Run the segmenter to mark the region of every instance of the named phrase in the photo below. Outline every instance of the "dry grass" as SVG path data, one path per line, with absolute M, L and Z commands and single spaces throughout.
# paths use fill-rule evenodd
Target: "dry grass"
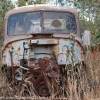
M 77 79 L 74 78 L 74 77 L 70 79 L 69 77 L 68 79 L 68 84 L 69 88 L 67 90 L 69 91 L 68 96 L 69 97 L 65 100 L 100 100 L 99 97 L 100 99 L 100 54 L 96 54 L 94 55 L 89 51 L 88 50 L 86 56 L 85 61 L 87 66 L 86 69 L 85 74 L 82 75 L 85 76 L 81 79 L 80 79 L 81 81 L 77 84 Z M 7 95 L 12 97 L 14 94 L 13 95 L 14 91 L 9 85 L 10 84 L 6 84 L 6 88 L 2 89 L 1 89 L 0 93 L 1 92 L 0 94 L 6 96 L 4 95 L 8 93 L 9 94 Z M 30 84 L 30 88 L 31 88 L 29 92 L 30 94 L 30 96 L 34 96 L 35 95 L 36 97 L 36 94 L 34 94 L 34 89 L 31 84 L 32 83 L 26 83 L 28 82 L 24 83 L 24 86 L 27 84 L 25 83 Z M 19 91 L 18 89 L 17 91 L 17 95 L 14 96 L 17 96 L 21 97 L 21 94 L 19 93 L 22 93 L 24 87 L 22 87 L 20 92 Z M 0 87 L 3 85 L 1 84 L 2 82 L 4 87 L 4 80 L 2 80 L 2 75 L 0 72 Z M 77 74 L 78 74 L 79 77 L 81 74 L 80 69 Z M 84 95 L 83 97 L 82 95 L 82 90 Z M 78 85 L 78 87 L 77 89 L 77 85 Z M 80 67 L 82 66 L 77 66 Z M 54 96 L 50 97 L 51 98 Z
M 87 71 L 86 69 L 87 78 L 89 83 L 95 83 L 95 82 L 99 83 L 100 81 L 100 53 L 99 52 L 95 53 L 87 52 L 86 59 Z
M 91 100 L 96 100 L 94 99 L 99 100 L 100 100 L 100 99 L 96 99 L 96 98 L 100 98 L 100 53 L 98 52 L 91 53 L 89 50 L 86 55 L 86 60 L 85 58 L 86 62 L 85 60 L 87 66 L 86 71 L 86 77 L 85 82 L 86 80 L 87 87 L 85 95 L 85 98 L 91 98 Z

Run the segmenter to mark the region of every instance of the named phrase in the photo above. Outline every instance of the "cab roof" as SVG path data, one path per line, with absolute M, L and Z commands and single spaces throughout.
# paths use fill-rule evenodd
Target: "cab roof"
M 45 11 L 56 11 L 67 12 L 71 12 L 77 16 L 78 16 L 78 13 L 76 9 L 69 7 L 64 7 L 52 5 L 42 4 L 38 4 L 40 5 L 31 5 L 25 6 L 14 8 L 14 9 L 7 12 L 5 16 L 5 19 L 8 19 L 10 15 L 16 14 L 19 13 L 31 12 L 44 10 Z

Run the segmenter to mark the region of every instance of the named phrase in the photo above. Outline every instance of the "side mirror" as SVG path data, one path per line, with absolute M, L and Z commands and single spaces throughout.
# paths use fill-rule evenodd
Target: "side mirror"
M 91 34 L 92 33 L 88 30 L 85 30 L 83 34 L 82 35 L 82 42 L 84 46 L 88 48 L 88 46 L 90 46 Z

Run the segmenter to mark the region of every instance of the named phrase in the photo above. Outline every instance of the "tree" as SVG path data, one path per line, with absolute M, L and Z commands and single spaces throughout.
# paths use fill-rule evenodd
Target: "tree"
M 45 4 L 50 0 L 18 0 L 16 3 L 18 7 L 27 5 L 38 4 Z
M 4 39 L 3 38 L 2 36 L 3 36 L 4 29 L 3 25 L 4 27 L 4 19 L 5 13 L 9 10 L 13 9 L 14 7 L 14 6 L 11 1 L 12 0 L 1 0 L 0 3 L 0 40 Z
M 2 16 L 3 19 L 4 17 L 6 12 L 14 8 L 14 6 L 11 1 L 12 0 L 1 0 L 0 3 L 0 5 L 1 9 L 0 9 Z
M 26 4 L 26 1 L 28 0 L 18 0 L 16 3 L 16 4 L 18 7 L 23 6 L 27 5 Z
M 45 4 L 49 1 L 47 0 L 27 0 L 27 3 L 30 4 Z

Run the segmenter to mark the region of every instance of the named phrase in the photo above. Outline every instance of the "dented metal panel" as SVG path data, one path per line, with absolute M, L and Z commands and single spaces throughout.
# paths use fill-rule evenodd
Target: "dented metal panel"
M 79 46 L 78 44 L 75 40 L 73 50 L 72 49 L 73 44 L 72 46 L 73 41 L 69 39 L 60 39 L 59 44 L 59 51 L 58 60 L 58 64 L 71 64 L 72 62 L 71 57 L 73 56 L 72 53 L 74 54 L 73 60 L 74 58 L 74 63 L 77 63 L 83 60 L 81 56 L 81 54 L 83 51 L 81 47 L 80 48 L 80 44 Z
M 28 60 L 29 60 L 32 52 L 34 53 L 34 59 L 37 59 L 42 58 L 46 56 L 50 58 L 51 58 L 52 54 L 52 52 L 55 52 L 55 56 L 57 57 L 57 61 L 59 65 L 71 64 L 72 63 L 71 61 L 72 51 L 71 47 L 72 49 L 72 44 L 71 44 L 73 41 L 69 39 L 57 39 L 53 38 L 55 39 L 37 39 L 38 42 L 34 45 L 37 45 L 31 49 L 29 41 L 30 42 L 31 40 L 30 39 L 26 40 L 22 40 L 14 42 L 10 44 L 8 44 L 6 50 L 4 50 L 3 59 L 3 63 L 5 63 L 9 66 L 11 66 L 10 62 L 9 51 L 11 49 L 13 50 L 13 54 L 14 66 L 19 66 L 20 62 L 19 62 L 22 58 L 23 60 L 23 54 L 24 50 L 23 47 L 23 43 L 25 43 L 25 49 L 24 58 Z M 75 51 L 73 51 L 75 55 L 74 60 L 75 63 L 77 63 L 83 60 L 82 56 L 83 54 L 83 50 L 81 46 L 79 45 L 77 41 L 75 41 L 74 50 Z M 5 58 L 6 56 L 6 60 Z

